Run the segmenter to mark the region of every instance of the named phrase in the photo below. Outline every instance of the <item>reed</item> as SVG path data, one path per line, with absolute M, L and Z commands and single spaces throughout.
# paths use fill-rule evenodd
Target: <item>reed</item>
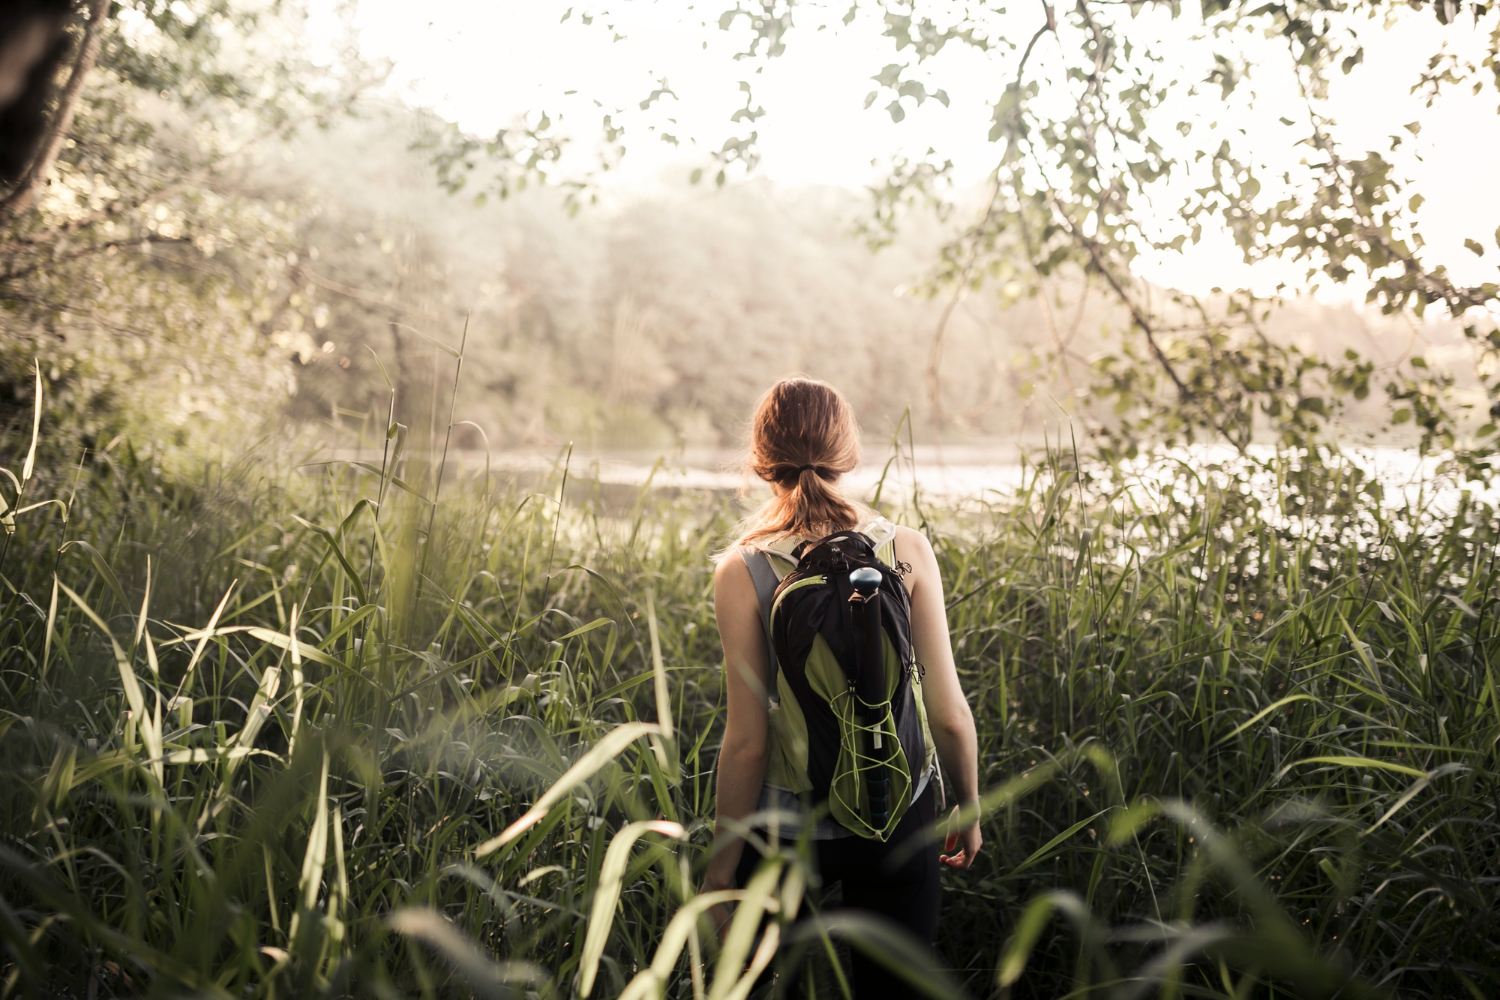
M 1016 495 L 964 509 L 882 500 L 932 536 L 944 569 L 959 667 L 980 729 L 987 848 L 972 872 L 948 875 L 936 964 L 871 922 L 837 912 L 794 924 L 822 895 L 802 850 L 777 854 L 747 890 L 725 947 L 705 935 L 696 885 L 711 831 L 713 754 L 723 713 L 710 558 L 734 517 L 721 498 L 643 493 L 628 510 L 566 498 L 562 460 L 550 491 L 520 496 L 473 475 L 442 491 L 408 471 L 394 420 L 383 466 L 327 465 L 311 474 L 262 459 L 209 467 L 201 478 L 167 473 L 124 446 L 79 467 L 5 479 L 10 508 L 56 499 L 7 521 L 0 665 L 0 946 L 0 992 L 15 996 L 442 996 L 743 997 L 774 946 L 811 957 L 826 992 L 842 982 L 827 960 L 842 947 L 869 948 L 940 997 L 1484 997 L 1500 990 L 1496 888 L 1500 874 L 1494 510 L 1468 497 L 1448 512 L 1382 501 L 1377 486 L 1335 456 L 1213 468 L 1159 465 L 1145 473 L 1084 467 L 1069 452 L 1045 455 Z M 757 942 L 754 924 L 769 910 L 774 934 Z

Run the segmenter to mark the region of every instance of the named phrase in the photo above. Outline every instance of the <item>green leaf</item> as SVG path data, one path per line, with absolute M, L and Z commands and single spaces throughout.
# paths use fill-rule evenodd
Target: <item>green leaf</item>
M 210 617 L 184 671 L 183 678 L 179 686 L 179 693 L 185 688 L 188 680 L 202 656 L 209 640 L 214 634 L 223 613 L 238 581 L 234 580 L 230 584 L 221 600 Z M 144 614 L 145 608 L 143 607 L 141 627 L 144 632 Z
M 21 480 L 23 484 L 29 481 L 33 472 L 42 412 L 43 398 L 42 382 L 39 365 L 39 360 L 34 359 L 35 371 L 34 404 L 33 425 L 29 448 L 24 462 Z
M 256 626 L 243 628 L 250 636 L 287 651 L 291 651 L 293 641 L 291 636 L 265 628 Z M 297 652 L 300 657 L 328 666 L 341 668 L 345 665 L 340 661 L 319 650 L 306 640 L 299 639 L 296 643 Z M 242 627 L 234 627 L 237 632 Z
M 660 727 L 652 723 L 633 722 L 623 724 L 610 731 L 564 773 L 537 801 L 534 806 L 498 835 L 476 848 L 474 852 L 476 857 L 482 857 L 509 843 L 536 823 L 574 788 L 591 777 L 634 741 L 644 736 L 661 734 Z
M 89 605 L 85 600 L 65 584 L 59 584 L 61 591 L 96 625 L 109 641 L 121 680 L 127 703 L 135 717 L 144 723 L 150 720 L 145 714 L 145 701 L 138 679 L 124 651 L 119 645 L 103 620 Z
M 1317 701 L 1312 695 L 1304 694 L 1295 694 L 1278 700 L 1260 711 L 1218 741 L 1221 744 L 1233 738 L 1277 710 L 1297 701 Z
M 1018 981 L 1041 934 L 1055 912 L 1066 912 L 1078 922 L 1087 922 L 1087 911 L 1082 901 L 1074 894 L 1067 892 L 1051 892 L 1031 900 L 1023 912 L 1002 954 L 997 975 L 998 985 L 1006 989 Z
M 639 838 L 649 832 L 672 838 L 682 838 L 684 831 L 679 823 L 659 820 L 645 820 L 629 823 L 612 838 L 601 867 L 592 905 L 580 962 L 578 991 L 581 996 L 588 997 L 592 991 L 598 968 L 613 921 L 632 847 Z
M 1452 773 L 1462 772 L 1468 768 L 1460 762 L 1448 762 L 1421 776 L 1398 798 L 1376 822 L 1362 832 L 1362 835 L 1367 835 L 1375 831 L 1407 804 L 1436 778 Z
M 654 688 L 658 723 L 661 727 L 663 738 L 669 740 L 673 739 L 673 714 L 671 705 L 670 690 L 660 646 L 657 616 L 654 604 L 654 589 L 648 586 L 646 596 L 649 639 L 654 678 Z
M 1450 594 L 1446 595 L 1446 598 L 1470 618 L 1479 618 L 1478 612 L 1468 603 L 1456 595 Z
M 774 858 L 762 862 L 744 890 L 742 900 L 734 912 L 718 960 L 708 1000 L 726 1000 L 732 991 L 744 997 L 744 993 L 734 989 L 745 977 L 753 983 L 754 973 L 747 977 L 741 974 L 758 937 L 761 945 L 756 951 L 763 951 L 769 935 L 760 934 L 764 915 L 778 906 L 775 891 L 784 862 Z M 685 942 L 680 934 L 674 935 L 670 933 L 664 934 L 649 971 L 654 973 L 658 982 L 662 982 L 675 964 Z M 770 957 L 757 954 L 751 963 L 752 967 L 764 964 Z M 660 992 L 652 991 L 651 996 L 662 996 Z M 770 929 L 779 930 L 779 926 L 773 923 Z
M 1078 821 L 1048 841 L 1012 870 L 1011 874 L 1016 874 L 1029 868 L 1048 857 L 1055 848 L 1104 814 L 1109 809 L 1105 809 Z
M 377 353 L 371 348 L 366 345 L 371 354 L 384 381 L 389 391 L 394 392 L 395 387 Z M 394 437 L 395 433 L 395 424 L 393 423 L 388 431 L 388 437 Z
M 392 931 L 424 942 L 444 956 L 470 985 L 476 988 L 480 996 L 519 997 L 530 994 L 526 987 L 550 982 L 546 971 L 531 963 L 512 961 L 497 964 L 445 916 L 427 907 L 413 907 L 398 910 L 390 916 L 388 923 Z M 551 995 L 551 988 L 539 992 L 543 995 Z
M 356 596 L 361 605 L 368 603 L 363 582 L 338 540 L 342 533 L 342 529 L 336 533 L 306 520 L 297 515 L 293 514 L 294 519 L 323 538 L 331 553 L 339 564 Z M 373 502 L 362 499 L 356 506 L 356 511 L 364 504 Z
M 1352 755 L 1329 755 L 1306 758 L 1286 765 L 1277 775 L 1277 781 L 1295 767 L 1306 764 L 1324 764 L 1355 768 L 1385 770 L 1421 778 L 1426 772 L 1410 766 L 1393 762 Z
M 931 951 L 888 921 L 865 912 L 847 910 L 818 914 L 796 923 L 787 934 L 787 945 L 799 949 L 823 944 L 829 939 L 841 939 L 885 969 L 889 979 L 903 980 L 922 995 L 937 1000 L 963 1000 L 970 996 L 953 974 L 935 959 Z M 835 988 L 825 994 L 831 998 L 842 996 Z
M 101 553 L 88 542 L 76 539 L 64 543 L 58 550 L 59 555 L 71 548 L 79 548 L 87 553 L 100 577 L 118 602 L 121 608 L 127 607 L 129 603 L 120 581 Z
M 582 635 L 602 627 L 615 624 L 614 620 L 607 617 L 599 617 L 564 634 L 553 640 L 559 642 Z

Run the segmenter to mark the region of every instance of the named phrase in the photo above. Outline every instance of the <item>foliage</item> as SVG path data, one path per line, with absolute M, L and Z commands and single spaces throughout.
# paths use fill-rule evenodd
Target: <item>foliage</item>
M 307 16 L 293 4 L 257 0 L 127 1 L 109 5 L 97 62 L 89 72 L 67 138 L 33 209 L 0 218 L 0 332 L 7 389 L 24 405 L 31 357 L 45 353 L 51 396 L 74 427 L 71 435 L 58 428 L 52 445 L 66 453 L 76 441 L 99 449 L 125 429 L 142 447 L 159 434 L 165 443 L 209 445 L 226 429 L 244 425 L 281 406 L 296 384 L 285 358 L 304 349 L 318 308 L 289 278 L 297 257 L 296 218 L 309 207 L 266 196 L 243 176 L 244 157 L 262 141 L 335 115 L 368 81 L 369 70 L 355 61 L 318 61 L 306 36 Z
M 1293 447 L 1313 442 L 1342 397 L 1364 398 L 1372 386 L 1369 364 L 1320 357 L 1270 341 L 1262 326 L 1272 304 L 1242 290 L 1220 304 L 1178 293 L 1169 300 L 1194 318 L 1174 324 L 1132 272 L 1143 252 L 1184 249 L 1198 243 L 1206 226 L 1226 229 L 1250 264 L 1279 258 L 1307 262 L 1307 282 L 1367 283 L 1367 301 L 1387 313 L 1435 306 L 1462 320 L 1477 352 L 1488 355 L 1500 285 L 1458 285 L 1423 246 L 1419 210 L 1424 198 L 1397 174 L 1392 158 L 1404 135 L 1392 135 L 1389 150 L 1349 150 L 1324 103 L 1331 74 L 1350 74 L 1363 60 L 1365 32 L 1400 31 L 1414 19 L 1436 17 L 1456 33 L 1458 5 L 1347 0 L 1266 4 L 1244 0 L 1205 0 L 1193 10 L 1177 1 L 1039 3 L 1029 34 L 1015 35 L 1015 21 L 985 7 L 931 11 L 899 0 L 877 4 L 898 60 L 877 75 L 871 104 L 891 98 L 888 111 L 898 122 L 908 101 L 919 105 L 941 78 L 942 50 L 949 45 L 982 49 L 1004 64 L 1004 89 L 994 97 L 990 139 L 999 149 L 985 212 L 944 253 L 943 274 L 957 294 L 1007 262 L 1041 293 L 1059 269 L 1076 268 L 1097 275 L 1130 314 L 1132 334 L 1117 358 L 1107 358 L 1101 384 L 1130 416 L 1113 436 L 1116 448 L 1130 449 L 1143 432 L 1162 430 L 1169 442 L 1192 441 L 1204 430 L 1240 448 L 1262 427 Z M 1425 370 L 1414 368 L 1385 374 L 1395 420 L 1416 418 L 1423 450 L 1459 444 L 1452 404 Z M 1295 105 L 1283 106 L 1281 149 L 1309 148 L 1298 167 L 1218 122 L 1266 103 L 1252 84 L 1291 75 Z M 1429 108 L 1448 89 L 1494 85 L 1482 68 L 1444 51 L 1437 52 L 1412 90 L 1427 91 Z M 901 200 L 936 194 L 932 182 L 943 170 L 907 168 L 877 192 L 878 219 L 888 223 Z M 1475 2 L 1465 12 L 1488 36 L 1484 66 L 1493 63 L 1500 37 L 1500 10 Z M 786 28 L 763 17 L 752 21 L 757 37 L 787 38 Z M 1150 204 L 1178 200 L 1177 218 L 1163 221 Z M 1498 383 L 1485 385 L 1490 401 L 1500 399 Z M 933 374 L 932 405 L 942 405 Z
M 1481 996 L 1500 985 L 1493 958 L 1496 738 L 1494 509 L 1466 495 L 1443 514 L 1423 495 L 1403 505 L 1338 457 L 1285 456 L 1264 466 L 1083 469 L 1057 454 L 1013 498 L 945 513 L 914 496 L 906 512 L 933 537 L 945 574 L 959 667 L 980 727 L 987 849 L 973 872 L 946 874 L 939 974 L 876 924 L 830 914 L 810 924 L 782 924 L 818 896 L 802 851 L 779 855 L 746 891 L 736 932 L 718 955 L 693 924 L 708 899 L 692 893 L 710 831 L 713 748 L 723 712 L 708 555 L 732 525 L 723 499 L 641 497 L 623 508 L 569 498 L 564 462 L 552 493 L 496 498 L 486 479 L 436 492 L 420 471 L 440 456 L 405 452 L 405 433 L 393 423 L 384 465 L 369 471 L 338 463 L 299 477 L 256 455 L 187 482 L 123 446 L 74 472 L 39 465 L 11 506 L 61 500 L 20 514 L 3 553 L 6 604 L 0 735 L 10 764 L 0 785 L 0 938 L 9 955 L 6 989 L 230 996 L 501 995 L 510 984 L 547 995 L 644 996 L 723 996 L 748 957 L 761 911 L 795 952 L 833 954 L 832 940 L 877 949 L 940 996 Z
M 498 447 L 558 447 L 572 439 L 582 449 L 735 447 L 747 412 L 771 380 L 795 370 L 831 380 L 849 397 L 869 430 L 893 426 L 913 400 L 920 435 L 926 435 L 925 377 L 919 354 L 948 305 L 924 275 L 950 232 L 939 220 L 912 213 L 874 256 L 848 234 L 866 208 L 859 194 L 829 187 L 785 187 L 760 178 L 710 191 L 691 188 L 685 167 L 659 186 L 570 215 L 563 192 L 539 186 L 480 207 L 454 200 L 430 185 L 430 166 L 407 144 L 427 128 L 411 111 L 364 104 L 356 117 L 302 136 L 274 160 L 264 182 L 277 197 L 305 199 L 319 207 L 299 223 L 296 289 L 322 308 L 294 368 L 298 387 L 292 412 L 306 420 L 369 409 L 383 398 L 384 382 L 367 346 L 378 353 L 403 392 L 406 424 L 424 429 L 433 361 L 448 362 L 433 340 L 454 341 L 467 320 L 469 361 L 457 408 Z M 978 439 L 1037 444 L 1063 405 L 1081 422 L 1119 428 L 1114 396 L 1095 392 L 1081 363 L 1118 350 L 1116 333 L 1131 321 L 1098 278 L 1055 274 L 1044 297 L 997 278 L 996 294 L 968 296 L 946 319 L 942 384 L 949 414 L 964 424 L 943 432 L 948 443 Z M 1453 372 L 1455 393 L 1481 395 L 1461 325 L 1432 316 L 1419 323 L 1301 299 L 1278 307 L 1262 326 L 1277 345 L 1311 344 L 1328 356 L 1356 350 L 1360 364 L 1385 370 L 1421 353 L 1436 372 Z M 1340 433 L 1416 445 L 1409 423 L 1390 433 L 1386 402 L 1378 394 L 1342 407 Z M 1111 378 L 1151 380 L 1151 371 L 1121 364 L 1109 368 Z M 1052 355 L 1054 335 L 1065 347 L 1069 365 Z M 470 432 L 463 447 L 478 449 L 482 439 Z M 1172 322 L 1191 322 L 1191 315 L 1172 309 Z
M 461 404 L 494 440 L 666 446 L 723 443 L 759 382 L 797 367 L 837 377 L 879 422 L 923 394 L 933 423 L 970 436 L 1027 433 L 1056 400 L 1112 454 L 1129 458 L 1144 441 L 1277 439 L 1289 447 L 1388 418 L 1397 440 L 1460 450 L 1472 473 L 1483 474 L 1488 423 L 1462 408 L 1488 405 L 1496 359 L 1471 348 L 1487 331 L 1485 289 L 1456 287 L 1418 244 L 1419 194 L 1402 185 L 1396 150 L 1357 156 L 1335 145 L 1340 131 L 1320 116 L 1320 89 L 1366 32 L 1396 31 L 1431 12 L 1384 4 L 1334 4 L 1314 19 L 1303 7 L 1210 4 L 1196 13 L 1152 2 L 1053 9 L 1033 37 L 1014 34 L 1028 12 L 857 6 L 854 17 L 879 20 L 898 58 L 876 74 L 875 102 L 894 117 L 946 100 L 941 75 L 956 49 L 981 49 L 1014 83 L 995 98 L 997 168 L 974 223 L 944 235 L 902 205 L 931 201 L 950 221 L 969 208 L 950 188 L 943 154 L 900 164 L 876 191 L 867 236 L 894 247 L 875 265 L 841 244 L 848 207 L 825 195 L 726 190 L 714 201 L 667 196 L 587 212 L 565 233 L 547 192 L 487 208 L 418 197 L 433 178 L 403 155 L 411 143 L 451 188 L 492 162 L 500 194 L 516 193 L 529 178 L 563 186 L 566 210 L 599 192 L 556 167 L 566 145 L 555 121 L 535 118 L 484 143 L 431 118 L 362 106 L 366 130 L 388 128 L 363 154 L 401 171 L 385 190 L 364 190 L 346 130 L 284 145 L 288 132 L 335 121 L 378 74 L 351 55 L 318 50 L 298 5 L 225 0 L 166 5 L 143 0 L 114 6 L 67 145 L 39 207 L 0 226 L 0 396 L 18 427 L 28 413 L 31 358 L 45 354 L 58 453 L 104 447 L 124 431 L 139 444 L 210 446 L 227 431 L 285 411 L 316 420 L 369 410 L 385 390 L 366 345 L 384 355 L 414 415 L 441 357 L 430 343 L 471 315 L 482 388 Z M 1306 340 L 1308 306 L 1235 294 L 1167 295 L 1133 277 L 1141 252 L 1186 252 L 1214 226 L 1230 228 L 1251 260 L 1300 255 L 1324 281 L 1367 282 L 1392 326 L 1430 304 L 1466 334 L 1464 349 L 1378 351 L 1362 336 Z M 1329 173 L 1275 178 L 1248 139 L 1203 125 L 1204 102 L 1250 106 L 1251 83 L 1292 72 L 1257 58 L 1290 45 L 1309 101 L 1302 126 L 1308 149 L 1330 150 Z M 742 41 L 747 66 L 778 55 L 819 24 L 819 6 L 783 4 L 706 21 Z M 708 166 L 711 175 L 754 163 L 760 108 L 749 81 L 733 138 Z M 1423 84 L 1439 98 L 1483 70 L 1443 57 Z M 1362 225 L 1407 240 L 1411 266 L 1350 236 Z M 627 114 L 608 123 L 603 165 L 616 160 L 626 129 L 642 127 Z M 1188 195 L 1178 222 L 1131 214 L 1182 193 Z M 645 102 L 639 122 L 671 104 L 664 81 Z M 928 340 L 928 365 L 892 364 Z
M 1485 2 L 1382 0 L 1200 0 L 1084 0 L 1022 7 L 881 0 L 836 4 L 762 0 L 702 15 L 702 32 L 728 31 L 747 65 L 746 103 L 731 116 L 735 131 L 707 166 L 722 186 L 729 168 L 755 166 L 761 108 L 754 98 L 754 74 L 810 33 L 880 27 L 891 51 L 865 103 L 900 122 L 922 105 L 950 103 L 945 74 L 977 51 L 994 71 L 988 139 L 996 147 L 990 183 L 973 222 L 962 226 L 939 254 L 933 288 L 948 304 L 931 329 L 926 374 L 927 406 L 935 426 L 966 427 L 971 406 L 961 393 L 943 391 L 947 318 L 971 293 L 989 284 L 1008 301 L 1047 300 L 1086 274 L 1126 317 L 1117 348 L 1094 358 L 1074 352 L 1049 306 L 1038 365 L 1088 383 L 1084 391 L 1113 399 L 1118 419 L 1091 423 L 1109 453 L 1132 456 L 1143 439 L 1178 444 L 1212 438 L 1242 449 L 1255 438 L 1300 448 L 1326 439 L 1345 403 L 1383 394 L 1390 423 L 1416 429 L 1421 450 L 1457 450 L 1470 474 L 1489 474 L 1481 443 L 1494 427 L 1419 357 L 1377 369 L 1367 357 L 1326 354 L 1268 336 L 1266 325 L 1284 300 L 1242 289 L 1210 296 L 1154 290 L 1137 273 L 1143 256 L 1192 253 L 1209 232 L 1226 234 L 1249 264 L 1283 260 L 1306 264 L 1304 284 L 1346 286 L 1383 314 L 1442 314 L 1461 322 L 1471 349 L 1463 369 L 1483 371 L 1483 409 L 1500 402 L 1494 316 L 1500 284 L 1462 284 L 1422 237 L 1422 193 L 1404 176 L 1403 146 L 1422 126 L 1392 122 L 1387 146 L 1366 150 L 1331 117 L 1327 97 L 1331 79 L 1358 74 L 1371 37 L 1436 22 L 1444 29 L 1441 45 L 1410 86 L 1432 106 L 1456 92 L 1494 89 L 1500 8 Z M 915 159 L 899 159 L 875 186 L 866 232 L 876 245 L 887 240 L 913 203 L 935 206 L 947 216 L 968 209 L 951 187 L 952 159 L 939 147 Z M 536 123 L 524 150 L 493 143 L 502 191 L 514 190 L 516 173 L 553 177 L 555 156 L 538 169 Z M 479 144 L 471 142 L 459 153 L 437 155 L 445 176 L 478 169 Z M 626 129 L 655 128 L 644 116 L 607 119 L 608 142 L 618 146 Z M 1464 252 L 1484 255 L 1495 220 L 1478 220 Z M 615 30 L 608 9 L 591 6 L 585 20 Z M 566 144 L 554 133 L 546 148 L 557 154 Z

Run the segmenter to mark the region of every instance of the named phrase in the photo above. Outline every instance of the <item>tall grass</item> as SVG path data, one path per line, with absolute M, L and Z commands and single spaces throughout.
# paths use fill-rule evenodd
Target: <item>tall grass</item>
M 1444 515 L 1380 504 L 1375 486 L 1345 464 L 1284 460 L 1264 469 L 1157 469 L 1148 479 L 1080 470 L 1071 455 L 1051 455 L 1016 495 L 973 510 L 892 509 L 930 532 L 943 564 L 960 671 L 980 728 L 987 847 L 973 871 L 947 874 L 936 968 L 880 925 L 836 912 L 798 923 L 822 898 L 804 849 L 777 854 L 747 890 L 723 948 L 694 917 L 715 900 L 694 893 L 711 834 L 713 753 L 723 716 L 710 561 L 734 514 L 722 498 L 643 494 L 626 510 L 568 496 L 561 467 L 549 493 L 511 495 L 476 476 L 435 495 L 394 423 L 384 466 L 329 465 L 308 476 L 263 460 L 208 468 L 201 480 L 166 474 L 125 446 L 71 470 L 16 477 L 17 506 L 57 498 L 16 518 L 4 550 L 0 738 L 8 765 L 0 776 L 0 988 L 8 995 L 743 997 L 776 948 L 819 961 L 823 990 L 839 989 L 827 957 L 848 946 L 873 950 L 938 996 L 1483 997 L 1500 990 L 1495 889 L 1500 873 L 1494 511 L 1469 499 Z

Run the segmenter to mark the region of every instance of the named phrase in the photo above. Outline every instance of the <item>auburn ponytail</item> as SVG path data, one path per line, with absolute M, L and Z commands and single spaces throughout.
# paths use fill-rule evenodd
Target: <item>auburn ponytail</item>
M 753 473 L 773 486 L 773 496 L 744 524 L 739 544 L 786 535 L 817 537 L 857 526 L 865 512 L 862 506 L 846 497 L 838 487 L 839 479 L 859 464 L 859 429 L 851 407 L 831 385 L 809 378 L 788 378 L 773 385 L 759 403 L 752 419 L 749 468 Z

